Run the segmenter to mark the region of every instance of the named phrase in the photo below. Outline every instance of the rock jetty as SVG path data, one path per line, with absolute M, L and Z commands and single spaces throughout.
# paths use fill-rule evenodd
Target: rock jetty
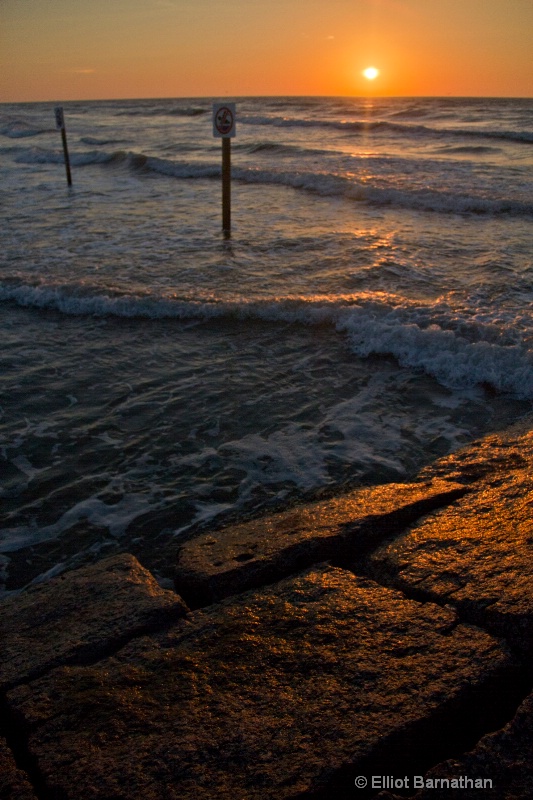
M 486 438 L 426 468 L 413 482 L 366 488 L 216 531 L 207 531 L 184 543 L 176 556 L 175 591 L 161 587 L 132 554 L 122 553 L 32 586 L 0 602 L 0 799 L 7 800 L 320 800 L 355 798 L 434 800 L 438 798 L 533 798 L 533 705 L 531 665 L 533 635 L 533 432 L 517 431 Z

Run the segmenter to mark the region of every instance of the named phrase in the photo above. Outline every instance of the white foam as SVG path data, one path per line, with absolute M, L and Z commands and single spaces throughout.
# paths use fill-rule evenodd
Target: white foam
M 347 332 L 353 352 L 364 357 L 374 353 L 393 355 L 402 366 L 420 368 L 446 386 L 453 388 L 467 387 L 482 383 L 489 384 L 499 391 L 508 392 L 519 398 L 533 397 L 533 353 L 518 345 L 505 346 L 484 340 L 471 341 L 461 334 L 462 320 L 454 321 L 452 313 L 448 321 L 450 328 L 446 329 L 436 324 L 420 327 L 415 308 L 413 313 L 407 316 L 392 309 L 382 320 L 363 310 L 355 310 L 338 323 L 338 329 Z M 478 336 L 483 334 L 483 324 L 478 324 Z
M 265 483 L 282 484 L 289 481 L 304 490 L 314 488 L 327 482 L 327 470 L 323 455 L 316 446 L 316 435 L 314 429 L 309 430 L 299 425 L 291 424 L 266 436 L 259 434 L 250 434 L 238 440 L 226 442 L 218 451 L 222 456 L 234 459 L 239 466 L 243 466 L 247 476 L 240 488 L 241 496 L 246 500 L 255 486 Z
M 346 335 L 354 353 L 364 358 L 372 354 L 390 354 L 403 366 L 420 368 L 448 387 L 459 388 L 487 382 L 500 392 L 509 392 L 519 398 L 533 397 L 533 353 L 524 343 L 533 332 L 526 329 L 523 338 L 519 333 L 527 318 L 520 314 L 519 326 L 512 312 L 507 311 L 507 318 L 497 309 L 482 308 L 462 314 L 444 302 L 421 304 L 386 294 L 369 292 L 351 296 L 301 297 L 288 297 L 275 300 L 208 301 L 183 300 L 173 295 L 131 294 L 113 296 L 97 293 L 89 285 L 33 285 L 0 283 L 0 300 L 12 300 L 24 306 L 54 309 L 67 314 L 163 319 L 167 318 L 207 320 L 221 318 L 248 319 L 316 325 L 327 323 Z
M 156 508 L 150 501 L 150 496 L 143 494 L 127 494 L 116 504 L 107 504 L 95 496 L 84 499 L 76 504 L 62 515 L 56 522 L 50 525 L 41 527 L 31 526 L 21 526 L 14 528 L 6 528 L 0 531 L 0 553 L 6 553 L 13 552 L 30 546 L 53 540 L 80 521 L 86 521 L 97 527 L 107 527 L 111 536 L 118 538 L 123 534 L 130 523 L 138 516 Z

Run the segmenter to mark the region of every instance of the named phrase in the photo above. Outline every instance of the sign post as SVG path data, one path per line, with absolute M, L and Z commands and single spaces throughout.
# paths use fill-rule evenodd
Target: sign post
M 68 149 L 67 145 L 66 132 L 64 118 L 63 107 L 56 107 L 54 110 L 56 122 L 56 128 L 61 131 L 65 163 L 68 187 L 72 186 L 72 182 Z
M 222 227 L 224 234 L 227 238 L 231 235 L 231 139 L 235 137 L 236 131 L 235 120 L 236 122 L 236 108 L 234 103 L 217 103 L 213 105 L 213 137 L 222 139 Z

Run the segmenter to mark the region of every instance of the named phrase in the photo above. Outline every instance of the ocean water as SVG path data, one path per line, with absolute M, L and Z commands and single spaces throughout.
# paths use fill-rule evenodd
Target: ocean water
M 489 431 L 499 430 L 532 410 L 533 393 L 533 100 L 278 98 L 237 99 L 237 137 L 232 140 L 232 237 L 221 233 L 221 145 L 212 137 L 211 98 L 68 103 L 64 106 L 74 185 L 68 190 L 52 104 L 0 105 L 0 199 L 3 218 L 0 257 L 0 503 L 0 571 L 6 592 L 118 549 L 136 552 L 162 576 L 171 574 L 171 547 L 202 528 L 359 485 L 411 478 L 420 467 Z

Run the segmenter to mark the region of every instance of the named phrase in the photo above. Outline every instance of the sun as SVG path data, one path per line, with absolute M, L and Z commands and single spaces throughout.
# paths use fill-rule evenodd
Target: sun
M 379 70 L 376 68 L 371 66 L 364 69 L 362 74 L 363 74 L 365 78 L 372 81 L 373 80 L 377 78 L 379 74 Z

